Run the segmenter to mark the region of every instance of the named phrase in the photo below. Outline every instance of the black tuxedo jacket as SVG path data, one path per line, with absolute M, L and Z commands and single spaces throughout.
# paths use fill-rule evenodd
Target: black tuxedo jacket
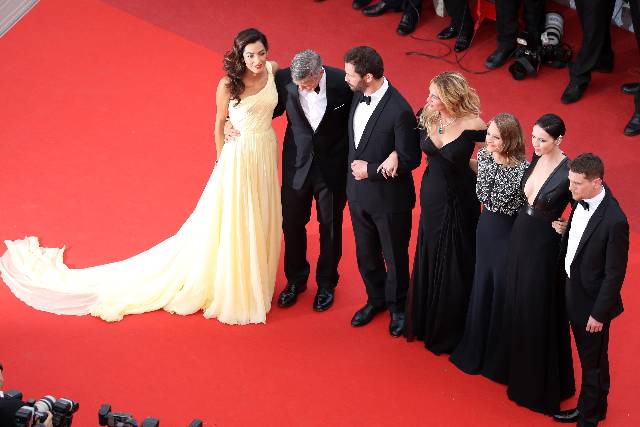
M 590 313 L 592 317 L 601 322 L 609 321 L 623 312 L 623 308 L 620 290 L 625 276 L 628 256 L 629 240 L 629 226 L 627 220 L 618 203 L 611 193 L 610 189 L 605 186 L 605 197 L 591 217 L 585 229 L 570 268 L 570 278 L 571 286 L 581 286 L 585 293 L 591 301 L 591 307 L 576 307 L 581 311 Z M 561 260 L 563 271 L 570 227 L 577 202 L 573 208 L 569 221 L 568 227 L 563 236 L 561 250 Z
M 400 212 L 411 211 L 415 204 L 415 194 L 414 183 L 411 171 L 420 165 L 421 155 L 416 117 L 410 106 L 398 91 L 390 83 L 388 89 L 376 107 L 367 123 L 357 149 L 354 142 L 353 118 L 356 108 L 363 96 L 363 92 L 355 92 L 349 117 L 348 131 L 349 135 L 349 148 L 348 165 L 354 160 L 363 160 L 368 162 L 368 178 L 359 181 L 354 178 L 350 166 L 347 175 L 347 196 L 349 201 L 357 203 L 370 212 Z M 398 177 L 386 179 L 376 170 L 394 149 L 399 157 Z
M 305 115 L 300 102 L 298 87 L 293 83 L 289 69 L 278 70 L 275 77 L 278 94 L 278 103 L 274 112 L 274 118 L 287 112 L 287 127 L 283 143 L 282 166 L 283 183 L 295 189 L 300 189 L 304 183 L 313 161 L 318 166 L 328 187 L 333 191 L 344 191 L 346 178 L 348 145 L 347 122 L 353 96 L 352 92 L 346 83 L 344 71 L 325 65 L 327 105 L 323 118 L 314 132 Z

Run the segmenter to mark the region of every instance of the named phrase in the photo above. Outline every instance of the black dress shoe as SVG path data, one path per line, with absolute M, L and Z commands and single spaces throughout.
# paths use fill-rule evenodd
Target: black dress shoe
M 621 91 L 626 94 L 633 95 L 640 93 L 640 82 L 633 82 L 631 83 L 626 83 L 622 85 L 621 86 Z
M 466 50 L 470 46 L 472 38 L 473 38 L 473 32 L 472 32 L 468 34 L 460 34 L 458 37 L 454 46 L 454 51 L 456 52 L 460 52 Z
M 457 36 L 458 32 L 457 28 L 452 25 L 450 25 L 442 30 L 437 34 L 437 38 L 442 40 L 446 40 L 451 39 Z
M 381 15 L 389 11 L 395 11 L 397 12 L 402 10 L 402 6 L 393 6 L 383 0 L 373 5 L 369 6 L 363 9 L 363 14 L 366 16 L 373 17 Z
M 404 330 L 406 321 L 405 320 L 405 313 L 391 313 L 391 320 L 389 326 L 389 331 L 392 337 L 397 337 L 401 336 Z
M 498 68 L 505 64 L 507 60 L 511 57 L 516 48 L 515 46 L 509 47 L 500 46 L 486 59 L 485 64 L 486 68 L 491 69 Z
M 320 312 L 325 311 L 331 307 L 333 303 L 334 299 L 334 290 L 326 288 L 319 288 L 314 299 L 313 308 L 316 311 Z
M 581 99 L 588 84 L 578 84 L 570 81 L 563 93 L 561 97 L 561 102 L 564 104 L 570 104 L 576 102 Z
M 377 314 L 385 310 L 382 308 L 378 308 L 368 303 L 355 313 L 351 321 L 351 325 L 355 327 L 363 326 L 369 323 L 375 316 Z
M 634 113 L 624 129 L 624 135 L 629 136 L 634 136 L 640 134 L 640 113 L 635 112 L 637 113 Z M 638 96 L 640 95 L 635 95 Z
M 370 4 L 372 0 L 353 0 L 352 5 L 353 8 L 356 9 L 360 9 Z
M 574 408 L 569 410 L 561 411 L 553 416 L 554 421 L 565 423 L 574 423 L 578 421 L 579 415 L 579 410 L 576 408 Z
M 306 290 L 307 286 L 306 284 L 297 284 L 299 285 L 289 283 L 281 293 L 279 296 L 277 303 L 279 307 L 283 308 L 291 306 L 296 303 L 298 294 L 302 293 Z
M 417 25 L 419 18 L 418 14 L 415 10 L 411 10 L 404 13 L 401 19 L 396 31 L 398 35 L 404 36 L 409 34 L 413 32 Z

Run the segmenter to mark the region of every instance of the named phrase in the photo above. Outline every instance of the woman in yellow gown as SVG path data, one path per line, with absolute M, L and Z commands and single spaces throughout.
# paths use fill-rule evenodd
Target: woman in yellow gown
M 121 320 L 124 315 L 162 309 L 184 315 L 203 310 L 205 316 L 230 324 L 264 323 L 271 304 L 279 260 L 281 237 L 281 208 L 277 166 L 278 144 L 271 124 L 273 111 L 277 103 L 277 93 L 273 76 L 277 65 L 266 60 L 268 45 L 265 35 L 254 29 L 246 29 L 236 36 L 232 50 L 225 55 L 226 76 L 221 79 L 216 94 L 217 109 L 215 138 L 218 160 L 194 211 L 175 235 L 144 252 L 123 261 L 82 269 L 69 269 L 62 261 L 64 248 L 40 248 L 37 237 L 27 237 L 23 240 L 5 241 L 8 249 L 0 259 L 0 271 L 4 281 L 18 298 L 37 309 L 59 314 L 94 315 L 108 321 Z M 241 136 L 224 144 L 223 127 L 227 115 L 233 126 L 240 131 Z

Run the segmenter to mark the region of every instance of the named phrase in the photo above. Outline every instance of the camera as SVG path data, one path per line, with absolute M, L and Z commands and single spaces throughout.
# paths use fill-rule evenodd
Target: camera
M 545 15 L 545 22 L 544 31 L 541 35 L 539 40 L 534 36 L 525 32 L 521 33 L 517 40 L 518 46 L 514 54 L 514 62 L 510 65 L 509 70 L 515 80 L 522 80 L 528 76 L 536 77 L 541 64 L 549 65 L 555 68 L 564 68 L 569 62 L 573 54 L 571 47 L 564 43 L 562 43 L 564 20 L 561 14 L 554 12 L 550 12 Z
M 48 414 L 52 409 L 53 405 L 56 401 L 54 397 L 48 395 L 37 401 L 31 400 L 27 401 L 27 404 L 18 409 L 15 416 L 15 427 L 29 427 L 35 424 L 43 423 L 47 420 Z
M 112 412 L 111 404 L 106 403 L 101 405 L 98 414 L 98 421 L 100 426 L 117 427 L 159 427 L 159 420 L 155 418 L 145 418 L 139 426 L 134 416 L 128 413 L 116 413 Z M 203 424 L 201 420 L 195 419 L 189 425 L 189 427 L 202 427 Z
M 52 396 L 48 395 L 36 401 L 31 399 L 23 406 L 18 409 L 15 416 L 15 427 L 26 427 L 44 422 L 47 418 L 49 411 L 52 415 L 52 425 L 55 427 L 70 427 L 72 423 L 73 415 L 79 408 L 79 404 L 73 400 L 62 398 L 57 400 Z M 9 397 L 17 399 L 22 399 L 22 393 L 13 389 L 12 391 L 5 393 L 5 397 Z
M 517 39 L 517 43 L 518 45 L 514 54 L 514 61 L 509 67 L 509 71 L 515 80 L 522 80 L 528 76 L 537 76 L 541 61 L 539 43 L 536 37 L 526 32 L 522 32 Z

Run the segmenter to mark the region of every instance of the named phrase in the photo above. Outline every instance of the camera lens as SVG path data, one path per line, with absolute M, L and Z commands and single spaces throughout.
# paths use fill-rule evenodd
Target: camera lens
M 557 45 L 561 42 L 563 34 L 563 29 L 564 21 L 563 17 L 559 13 L 553 12 L 548 12 L 545 17 L 545 30 L 541 37 L 541 39 L 544 45 Z
M 49 412 L 52 410 L 54 403 L 55 405 L 56 400 L 53 396 L 47 395 L 42 398 L 34 403 L 34 407 L 37 411 L 42 412 Z

